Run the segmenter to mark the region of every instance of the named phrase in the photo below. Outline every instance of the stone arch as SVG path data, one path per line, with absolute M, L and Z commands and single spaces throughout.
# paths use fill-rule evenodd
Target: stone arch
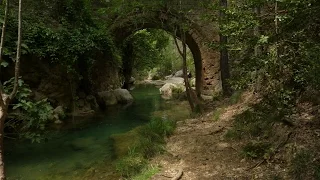
M 188 23 L 188 30 L 186 33 L 186 42 L 193 55 L 196 72 L 196 86 L 197 94 L 215 91 L 216 92 L 221 91 L 220 64 L 220 52 L 216 49 L 209 48 L 208 44 L 214 42 L 219 42 L 219 35 L 216 27 L 212 26 L 208 28 L 207 25 L 199 24 L 192 21 L 192 17 L 184 18 L 185 23 Z M 151 13 L 137 13 L 133 15 L 127 17 L 123 19 L 117 19 L 115 23 L 110 28 L 111 33 L 115 36 L 117 45 L 122 45 L 124 40 L 131 35 L 136 32 L 143 29 L 150 28 L 161 29 L 166 31 L 171 34 L 174 34 L 175 27 L 181 28 L 181 24 L 176 22 L 178 15 L 171 12 L 169 13 L 165 11 L 156 11 Z M 177 34 L 178 39 L 181 34 Z

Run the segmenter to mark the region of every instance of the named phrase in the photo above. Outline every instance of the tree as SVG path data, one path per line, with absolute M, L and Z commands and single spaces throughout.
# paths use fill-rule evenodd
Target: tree
M 4 123 L 7 117 L 8 111 L 8 107 L 10 103 L 15 96 L 18 90 L 18 86 L 19 74 L 20 67 L 21 47 L 21 37 L 22 19 L 21 14 L 22 16 L 22 0 L 19 0 L 18 21 L 18 36 L 17 49 L 15 63 L 15 67 L 14 86 L 12 91 L 10 94 L 6 94 L 0 81 L 0 136 L 0 180 L 4 180 L 5 178 L 5 171 L 3 158 L 4 154 L 4 146 L 3 142 L 4 136 Z M 5 33 L 6 26 L 8 14 L 9 0 L 6 0 L 5 11 L 5 15 L 3 24 L 2 31 L 0 46 L 0 65 L 2 61 L 2 54 L 4 45 Z
M 180 32 L 182 44 L 182 51 L 180 48 L 176 38 L 177 34 L 176 31 L 178 30 L 175 30 L 175 34 L 174 41 L 180 55 L 181 55 L 183 63 L 182 67 L 183 71 L 183 76 L 185 84 L 187 98 L 192 111 L 195 112 L 197 111 L 202 112 L 202 109 L 201 104 L 196 94 L 191 87 L 188 79 L 187 70 L 187 55 L 186 38 L 186 34 L 184 30 L 180 28 Z
M 226 46 L 227 42 L 228 44 L 228 40 L 227 36 L 226 36 L 221 33 L 220 34 L 220 42 L 221 46 L 220 55 L 220 65 L 221 73 L 222 85 L 223 93 L 227 95 L 231 93 L 231 89 L 227 81 L 230 77 L 229 63 L 229 59 L 228 50 Z M 220 0 L 220 4 L 221 8 L 219 16 L 220 16 L 220 22 L 225 17 L 225 13 L 224 12 L 227 7 L 227 0 Z

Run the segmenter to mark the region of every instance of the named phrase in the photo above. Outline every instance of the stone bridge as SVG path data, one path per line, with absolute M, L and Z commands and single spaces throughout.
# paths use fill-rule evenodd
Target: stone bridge
M 193 55 L 196 72 L 196 88 L 197 94 L 215 91 L 216 92 L 221 91 L 220 64 L 220 53 L 218 49 L 209 48 L 208 44 L 210 43 L 219 42 L 218 26 L 211 22 L 207 22 L 201 17 L 206 11 L 202 4 L 208 3 L 212 0 L 198 2 L 193 0 L 171 0 L 167 5 L 156 10 L 151 10 L 147 12 L 140 11 L 139 9 L 129 14 L 125 17 L 115 19 L 114 23 L 110 28 L 111 33 L 116 37 L 117 44 L 122 44 L 126 38 L 138 31 L 147 28 L 153 28 L 165 30 L 165 31 L 180 38 L 180 33 L 175 33 L 176 29 L 186 29 L 186 42 Z M 124 48 L 123 50 L 125 55 L 128 49 Z

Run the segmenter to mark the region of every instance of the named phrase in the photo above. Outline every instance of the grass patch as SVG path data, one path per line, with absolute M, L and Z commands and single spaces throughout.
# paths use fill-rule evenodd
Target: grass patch
M 259 158 L 264 157 L 264 155 L 268 153 L 270 151 L 271 145 L 270 143 L 260 142 L 251 142 L 244 146 L 244 147 L 242 151 L 242 154 L 246 157 L 251 159 L 255 159 Z
M 116 169 L 120 174 L 123 177 L 129 177 L 133 176 L 142 172 L 142 169 L 146 167 L 147 163 L 146 159 L 139 153 L 134 149 L 130 149 L 128 153 L 125 157 L 119 159 L 116 163 Z
M 176 126 L 176 123 L 177 122 L 161 118 L 153 118 L 149 123 L 141 127 L 136 130 L 138 142 L 133 145 L 129 148 L 127 155 L 117 160 L 116 165 L 117 170 L 123 177 L 132 179 L 132 177 L 145 177 L 149 174 L 151 170 L 147 170 L 147 165 L 148 159 L 156 155 L 165 151 L 164 145 L 165 143 L 165 138 L 172 134 Z
M 142 171 L 139 175 L 132 177 L 132 180 L 148 180 L 154 175 L 160 171 L 161 170 L 157 167 L 149 166 L 144 169 Z
M 213 121 L 218 121 L 219 120 L 221 115 L 225 110 L 224 108 L 220 108 L 216 109 L 213 113 Z

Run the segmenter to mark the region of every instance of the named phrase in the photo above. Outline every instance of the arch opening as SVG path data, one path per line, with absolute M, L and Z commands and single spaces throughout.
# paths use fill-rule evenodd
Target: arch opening
M 177 71 L 182 69 L 182 62 L 181 55 L 179 54 L 173 38 L 177 38 L 181 46 L 180 34 L 175 34 L 174 32 L 167 29 L 158 27 L 151 26 L 145 26 L 136 29 L 128 33 L 126 37 L 122 39 L 123 55 L 123 71 L 125 78 L 125 82 L 129 82 L 132 74 L 134 73 L 130 67 L 134 67 L 135 65 L 132 58 L 134 58 L 134 47 L 131 45 L 135 43 L 133 37 L 140 32 L 149 31 L 154 31 L 158 32 L 161 31 L 165 33 L 170 42 L 168 44 L 171 51 L 174 49 L 175 55 L 174 59 L 171 59 L 172 63 L 176 63 L 171 68 L 171 73 L 167 72 L 167 76 Z M 188 68 L 191 72 L 192 76 L 195 76 L 196 92 L 200 96 L 202 88 L 203 73 L 202 72 L 202 59 L 200 50 L 198 45 L 191 35 L 188 31 L 186 34 L 187 56 L 188 55 L 187 62 L 188 60 Z M 127 85 L 124 86 L 127 88 Z

